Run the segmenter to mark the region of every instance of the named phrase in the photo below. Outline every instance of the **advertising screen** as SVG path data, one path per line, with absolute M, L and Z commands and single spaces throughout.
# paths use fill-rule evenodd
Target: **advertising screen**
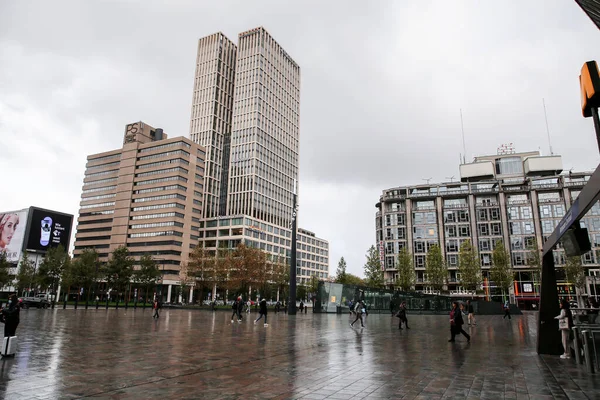
M 28 250 L 39 251 L 43 252 L 51 248 L 61 245 L 68 250 L 69 246 L 71 231 L 74 216 L 31 207 L 29 219 L 29 229 L 25 248 Z
M 29 209 L 25 209 L 23 210 L 0 213 L 0 252 L 5 252 L 9 262 L 14 263 L 18 262 L 22 251 Z

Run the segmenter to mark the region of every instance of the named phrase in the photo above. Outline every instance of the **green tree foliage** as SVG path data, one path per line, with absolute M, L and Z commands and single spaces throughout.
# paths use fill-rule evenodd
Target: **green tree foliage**
M 68 267 L 63 275 L 63 279 L 67 287 L 73 287 L 77 288 L 77 294 L 81 293 L 81 289 L 84 288 L 84 297 L 89 300 L 89 296 L 93 286 L 97 281 L 100 273 L 99 269 L 100 267 L 98 257 L 98 253 L 93 249 L 86 249 L 74 260 L 66 265 L 68 265 Z
M 572 257 L 567 257 L 565 268 L 565 273 L 567 282 L 571 284 L 578 289 L 583 289 L 585 285 L 585 271 L 580 256 L 574 256 Z
M 34 262 L 29 259 L 27 252 L 23 252 L 22 258 L 20 263 L 16 277 L 15 286 L 18 292 L 22 293 L 26 290 L 30 291 L 34 289 L 37 284 L 37 275 L 35 266 Z
M 215 275 L 215 258 L 210 256 L 202 242 L 194 248 L 189 257 L 189 260 L 186 266 L 185 271 L 186 280 L 189 284 L 193 284 L 199 293 L 199 298 L 204 300 L 204 288 L 212 289 L 212 285 L 216 282 Z
M 382 287 L 384 284 L 384 273 L 382 269 L 379 256 L 379 252 L 376 247 L 372 245 L 367 252 L 366 256 L 367 260 L 364 266 L 364 272 L 367 286 L 375 288 Z
M 439 244 L 433 244 L 430 248 L 427 254 L 426 261 L 426 268 L 425 273 L 430 286 L 437 291 L 441 291 L 447 279 L 448 272 Z
M 71 260 L 68 254 L 62 245 L 48 250 L 43 260 L 40 264 L 38 272 L 38 281 L 42 289 L 46 291 L 49 287 L 54 293 L 66 268 L 68 268 Z
M 347 285 L 364 286 L 365 284 L 364 280 L 361 278 L 355 275 L 350 273 L 346 273 L 345 278 L 345 282 L 342 282 Z
M 345 257 L 341 257 L 338 263 L 336 274 L 335 282 L 338 283 L 346 283 L 346 279 L 347 271 L 346 273 L 347 266 L 346 262 L 344 258 Z
M 5 286 L 11 281 L 10 276 L 10 271 L 11 265 L 8 261 L 6 254 L 6 252 L 0 251 L 0 288 Z
M 406 248 L 401 248 L 398 254 L 397 266 L 398 272 L 398 277 L 396 283 L 397 286 L 401 288 L 401 290 L 408 291 L 411 289 L 414 284 L 415 280 L 415 272 L 414 272 L 412 255 L 408 251 Z
M 476 291 L 482 283 L 482 278 L 479 258 L 476 249 L 474 249 L 470 240 L 469 239 L 461 244 L 459 254 L 459 262 L 460 284 L 468 290 Z
M 319 282 L 319 280 L 316 275 L 312 275 L 308 284 L 308 289 L 311 294 L 316 295 L 316 294 L 318 290 Z
M 134 260 L 130 257 L 128 248 L 124 246 L 121 246 L 112 252 L 111 257 L 105 267 L 103 272 L 109 289 L 116 290 L 118 297 L 124 295 L 133 275 L 133 270 Z
M 499 288 L 503 291 L 503 294 L 507 292 L 512 285 L 514 280 L 514 273 L 511 265 L 510 256 L 505 247 L 504 243 L 501 241 L 497 243 L 492 255 L 492 266 L 490 269 L 490 278 L 496 285 Z
M 148 292 L 153 289 L 156 285 L 161 276 L 161 272 L 156 261 L 152 257 L 151 255 L 145 254 L 140 259 L 140 269 L 135 272 L 135 276 L 136 280 L 142 287 L 145 292 L 144 302 L 146 302 L 148 298 Z

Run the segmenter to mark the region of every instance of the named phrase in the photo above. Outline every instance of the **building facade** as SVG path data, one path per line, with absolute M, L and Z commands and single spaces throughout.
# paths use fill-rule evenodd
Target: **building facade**
M 236 74 L 228 194 L 228 214 L 244 214 L 280 226 L 288 226 L 291 221 L 294 184 L 298 180 L 299 158 L 300 67 L 268 33 L 261 27 L 239 34 Z
M 229 165 L 229 153 L 231 138 L 232 118 L 237 46 L 220 32 L 200 39 L 198 43 L 190 124 L 190 139 L 206 149 L 206 168 L 204 188 L 203 215 L 210 217 L 225 215 Z
M 190 251 L 198 242 L 204 194 L 205 149 L 185 137 L 168 138 L 161 129 L 156 129 L 142 122 L 126 125 L 123 148 L 88 156 L 75 238 L 74 257 L 78 256 L 86 249 L 96 249 L 102 262 L 107 262 L 113 250 L 121 246 L 127 246 L 135 260 L 146 254 L 152 255 L 162 271 L 162 285 L 168 285 L 168 297 L 166 301 L 171 301 L 171 286 L 180 284 L 180 271 L 187 261 Z
M 291 248 L 291 222 L 294 188 L 299 178 L 299 139 L 300 67 L 263 27 L 259 27 L 239 34 L 237 46 L 221 33 L 199 39 L 190 130 L 192 140 L 206 147 L 207 155 L 207 171 L 205 176 L 206 210 L 205 217 L 200 226 L 200 243 L 210 252 L 225 247 L 232 249 L 241 243 L 264 250 L 272 258 L 283 257 L 288 264 Z M 310 231 L 298 229 L 297 275 L 299 284 L 308 282 L 313 275 L 322 279 L 329 278 L 329 244 Z
M 376 222 L 376 239 L 384 251 L 384 267 L 386 284 L 393 286 L 398 274 L 396 262 L 399 250 L 405 248 L 413 255 L 416 279 L 415 290 L 430 292 L 425 273 L 426 255 L 432 244 L 439 244 L 448 269 L 447 288 L 452 294 L 464 294 L 458 270 L 459 250 L 462 243 L 469 239 L 478 252 L 484 281 L 482 289 L 488 297 L 494 290 L 494 285 L 489 278 L 493 249 L 502 242 L 509 252 L 515 275 L 514 287 L 511 292 L 517 302 L 526 307 L 539 301 L 539 282 L 535 281 L 532 251 L 539 250 L 560 221 L 591 175 L 591 172 L 562 174 L 562 162 L 560 156 L 541 157 L 538 152 L 520 153 L 503 154 L 476 157 L 473 163 L 460 165 L 461 182 L 453 182 L 397 187 L 384 190 L 377 205 Z M 589 230 L 593 250 L 582 257 L 583 264 L 589 275 L 600 274 L 600 206 L 596 204 L 581 223 Z M 565 281 L 564 276 L 559 270 L 559 294 L 567 296 L 576 294 L 574 288 Z M 564 251 L 560 248 L 554 252 L 557 267 L 565 264 Z

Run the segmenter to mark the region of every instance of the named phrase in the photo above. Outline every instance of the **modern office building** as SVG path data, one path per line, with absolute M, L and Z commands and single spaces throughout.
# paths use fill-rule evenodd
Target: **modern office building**
M 237 47 L 220 32 L 199 40 L 196 65 L 190 133 L 192 140 L 206 147 L 207 155 L 207 171 L 205 176 L 206 210 L 205 219 L 201 225 L 200 239 L 209 252 L 225 245 L 231 249 L 242 243 L 263 249 L 272 256 L 289 257 L 291 248 L 291 222 L 294 185 L 298 181 L 299 167 L 299 135 L 300 67 L 264 28 L 260 27 L 239 34 Z M 328 278 L 328 243 L 308 231 L 298 229 L 298 282 L 307 282 L 312 275 Z
M 459 283 L 458 264 L 460 244 L 469 238 L 479 253 L 484 283 L 482 288 L 488 296 L 494 288 L 489 279 L 493 248 L 501 241 L 510 253 L 512 265 L 515 271 L 515 281 L 512 293 L 521 306 L 528 306 L 539 301 L 538 286 L 530 265 L 532 246 L 542 247 L 545 240 L 553 231 L 592 174 L 588 172 L 562 174 L 562 161 L 560 156 L 540 156 L 538 152 L 516 153 L 509 148 L 504 148 L 496 155 L 476 157 L 474 162 L 460 165 L 461 182 L 453 182 L 397 187 L 384 190 L 376 206 L 376 239 L 384 251 L 383 259 L 386 285 L 393 286 L 398 274 L 396 263 L 399 250 L 406 247 L 413 256 L 416 279 L 415 290 L 430 292 L 425 275 L 426 254 L 432 244 L 439 244 L 448 268 L 447 289 L 454 294 L 465 294 Z M 594 250 L 581 257 L 589 275 L 600 275 L 600 207 L 597 203 L 582 222 L 589 232 Z M 576 292 L 559 271 L 559 294 L 571 295 Z M 565 264 L 564 250 L 554 251 L 556 265 Z
M 217 33 L 200 39 L 198 43 L 190 124 L 190 138 L 196 143 L 206 148 L 206 165 L 203 213 L 207 218 L 226 214 L 226 205 L 232 120 L 237 46 L 221 33 Z
M 264 28 L 260 27 L 239 34 L 237 47 L 220 32 L 199 40 L 197 56 L 190 127 L 190 135 L 193 141 L 207 148 L 207 172 L 205 178 L 205 217 L 243 214 L 280 226 L 287 226 L 291 220 L 294 182 L 298 180 L 299 150 L 300 67 Z
M 283 228 L 273 224 L 267 223 L 255 218 L 239 214 L 240 215 L 210 218 L 201 222 L 202 229 L 200 233 L 202 245 L 211 253 L 222 248 L 234 249 L 242 243 L 249 247 L 261 249 L 267 253 L 272 261 L 282 261 L 289 263 L 291 248 L 291 229 Z M 297 238 L 297 283 L 308 283 L 313 275 L 320 279 L 329 279 L 329 245 L 327 241 L 319 238 L 312 232 L 299 227 Z
M 172 286 L 180 284 L 180 270 L 187 260 L 192 247 L 197 244 L 202 215 L 205 160 L 205 149 L 185 137 L 168 138 L 162 129 L 156 129 L 142 122 L 126 125 L 123 146 L 118 149 L 88 156 L 75 238 L 74 257 L 78 256 L 86 249 L 96 249 L 102 262 L 108 261 L 110 254 L 117 248 L 124 245 L 128 247 L 132 256 L 137 260 L 144 254 L 150 254 L 158 262 L 163 273 L 162 284 L 168 286 L 168 297 L 164 300 L 171 301 Z

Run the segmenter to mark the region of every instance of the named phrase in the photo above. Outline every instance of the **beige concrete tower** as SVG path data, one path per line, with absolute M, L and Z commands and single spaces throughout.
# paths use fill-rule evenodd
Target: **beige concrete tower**
M 229 171 L 228 206 L 227 215 L 244 214 L 275 225 L 288 227 L 292 213 L 292 199 L 294 180 L 298 180 L 300 83 L 300 67 L 270 35 L 264 28 L 260 27 L 239 34 L 236 68 L 235 89 L 231 142 L 231 159 Z
M 205 217 L 213 217 L 225 214 L 226 205 L 229 159 L 229 150 L 233 101 L 236 56 L 237 46 L 220 32 L 209 36 L 199 39 L 198 44 L 190 124 L 190 138 L 196 143 L 206 148 L 206 162 L 204 212 Z

